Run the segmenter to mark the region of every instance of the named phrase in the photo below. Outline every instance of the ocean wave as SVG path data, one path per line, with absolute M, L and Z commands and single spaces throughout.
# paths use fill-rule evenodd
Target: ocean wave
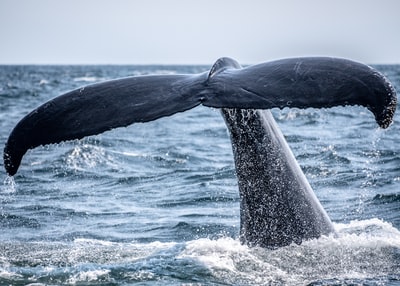
M 247 247 L 234 238 L 228 237 L 195 239 L 184 242 L 152 242 L 148 243 L 126 242 L 114 242 L 95 239 L 76 239 L 71 242 L 0 242 L 0 283 L 24 281 L 59 284 L 81 283 L 90 282 L 99 285 L 109 285 L 106 283 L 160 282 L 176 285 L 184 283 L 206 283 L 252 285 L 256 284 L 293 285 L 315 283 L 312 285 L 330 285 L 370 279 L 372 284 L 379 277 L 400 282 L 400 232 L 388 223 L 377 219 L 354 221 L 348 224 L 335 224 L 338 234 L 304 242 L 302 245 L 292 245 L 274 250 Z M 187 225 L 176 225 L 181 228 Z
M 156 121 L 118 129 L 85 139 L 33 149 L 27 152 L 15 180 L 6 176 L 3 168 L 4 183 L 0 187 L 0 225 L 3 230 L 0 241 L 0 285 L 110 285 L 125 284 L 160 285 L 209 284 L 220 285 L 315 285 L 362 284 L 381 285 L 389 281 L 399 282 L 399 189 L 398 124 L 394 124 L 385 132 L 379 131 L 370 112 L 360 107 L 341 107 L 330 109 L 295 109 L 273 110 L 278 123 L 322 203 L 335 224 L 338 234 L 274 250 L 246 247 L 239 243 L 240 200 L 229 135 L 218 111 L 201 107 Z M 11 66 L 0 68 L 0 103 L 2 110 L 0 117 L 0 144 L 4 145 L 11 130 L 24 115 L 48 99 L 97 80 L 164 72 L 188 73 L 204 71 L 204 66 Z M 398 87 L 399 67 L 385 67 Z
M 90 76 L 83 76 L 81 77 L 76 77 L 72 80 L 75 82 L 82 82 L 91 83 L 103 81 L 106 79 L 102 77 Z
M 30 228 L 37 228 L 41 227 L 39 221 L 35 219 L 17 215 L 4 213 L 0 213 L 0 226 L 2 229 L 11 228 L 17 228 L 21 227 Z
M 400 202 L 400 194 L 396 193 L 392 193 L 394 194 L 378 194 L 373 197 L 372 202 L 372 203 L 377 204 L 386 204 L 391 203 Z

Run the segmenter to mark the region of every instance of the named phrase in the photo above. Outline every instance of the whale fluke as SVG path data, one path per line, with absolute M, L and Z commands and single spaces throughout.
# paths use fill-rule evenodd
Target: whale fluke
M 215 93 L 208 93 L 209 97 L 202 104 L 211 107 L 224 108 L 257 109 L 269 109 L 273 107 L 320 108 L 349 105 L 360 105 L 369 109 L 374 115 L 376 120 L 380 127 L 387 128 L 392 121 L 397 104 L 396 91 L 387 78 L 375 69 L 367 65 L 344 59 L 321 57 L 313 57 L 309 58 L 296 58 L 273 61 L 247 67 L 242 69 L 238 68 L 236 61 L 230 59 L 222 58 L 225 65 L 220 73 L 209 81 L 209 87 Z M 221 58 L 215 65 L 220 65 Z
M 220 108 L 263 109 L 290 107 L 306 108 L 311 107 L 320 108 L 341 105 L 358 105 L 365 106 L 373 113 L 378 124 L 383 128 L 387 128 L 391 123 L 396 106 L 396 94 L 394 88 L 384 76 L 374 69 L 366 65 L 343 59 L 317 57 L 315 58 L 296 58 L 279 60 L 241 68 L 237 62 L 228 58 L 219 59 L 209 72 L 192 75 L 161 75 L 128 77 L 90 85 L 69 92 L 45 103 L 24 117 L 13 129 L 4 148 L 4 165 L 9 176 L 16 174 L 22 159 L 27 150 L 43 145 L 81 138 L 101 133 L 114 128 L 126 126 L 136 122 L 145 122 L 187 110 L 201 104 L 205 106 Z

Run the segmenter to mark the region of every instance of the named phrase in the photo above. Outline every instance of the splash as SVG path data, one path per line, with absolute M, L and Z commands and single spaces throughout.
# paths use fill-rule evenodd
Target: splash
M 107 166 L 116 167 L 117 166 L 113 160 L 112 156 L 109 156 L 105 149 L 101 147 L 88 144 L 77 144 L 73 149 L 67 156 L 65 160 L 67 166 L 73 170 L 81 170 L 93 169 L 99 165 L 103 165 Z
M 292 245 L 275 250 L 270 250 L 259 248 L 249 248 L 240 244 L 237 240 L 226 238 L 215 240 L 204 239 L 188 242 L 183 252 L 179 257 L 189 257 L 207 266 L 213 274 L 220 282 L 237 284 L 239 280 L 241 284 L 269 284 L 274 283 L 286 285 L 301 285 L 318 281 L 326 281 L 334 279 L 340 281 L 372 279 L 400 272 L 400 260 L 399 256 L 400 246 L 400 232 L 389 223 L 376 219 L 362 221 L 355 221 L 348 224 L 337 224 L 338 236 L 324 236 L 318 239 L 308 241 L 300 245 Z
M 1 189 L 1 193 L 6 194 L 11 194 L 16 192 L 17 187 L 13 176 L 8 176 L 4 179 L 3 183 L 3 187 Z
M 234 285 L 303 285 L 315 283 L 319 285 L 345 284 L 350 281 L 379 281 L 385 276 L 400 282 L 400 232 L 389 223 L 376 219 L 356 221 L 347 224 L 336 224 L 338 236 L 327 236 L 305 242 L 301 245 L 292 245 L 274 250 L 259 248 L 250 248 L 242 244 L 236 239 L 225 237 L 214 239 L 203 238 L 184 242 L 151 242 L 147 243 L 127 242 L 114 242 L 92 239 L 77 239 L 72 242 L 0 242 L 0 282 L 24 281 L 65 285 L 81 283 L 92 283 L 98 285 L 110 285 L 106 283 L 127 284 L 137 282 L 157 283 L 162 281 L 169 285 L 181 285 L 185 283 L 210 283 Z

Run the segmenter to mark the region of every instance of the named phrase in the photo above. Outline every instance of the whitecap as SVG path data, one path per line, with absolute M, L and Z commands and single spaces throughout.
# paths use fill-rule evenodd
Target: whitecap
M 110 270 L 108 269 L 92 269 L 94 270 L 90 270 L 82 271 L 71 277 L 67 280 L 67 283 L 76 284 L 78 284 L 84 282 L 93 282 L 105 280 L 107 281 L 110 280 L 109 276 Z
M 83 77 L 77 77 L 73 79 L 73 81 L 78 82 L 97 82 L 102 81 L 105 79 L 101 77 L 89 76 L 85 76 Z
M 203 239 L 187 242 L 184 250 L 179 254 L 178 258 L 189 258 L 202 264 L 206 267 L 222 282 L 235 284 L 239 282 L 245 284 L 266 284 L 279 282 L 285 285 L 297 285 L 332 279 L 344 280 L 349 279 L 366 279 L 396 274 L 400 269 L 399 253 L 400 249 L 400 232 L 389 223 L 376 219 L 361 221 L 355 221 L 348 224 L 336 224 L 337 235 L 327 236 L 304 242 L 300 245 L 295 244 L 274 250 L 259 248 L 251 248 L 241 245 L 239 241 L 229 238 L 222 238 L 217 240 Z
M 6 176 L 6 177 L 3 182 L 3 185 L 1 189 L 1 193 L 5 194 L 9 194 L 17 192 L 16 191 L 17 184 L 16 186 L 16 184 L 13 176 Z

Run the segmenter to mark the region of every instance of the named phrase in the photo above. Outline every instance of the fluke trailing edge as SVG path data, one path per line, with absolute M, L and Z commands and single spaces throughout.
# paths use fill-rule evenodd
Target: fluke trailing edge
M 360 105 L 370 109 L 380 127 L 387 128 L 392 121 L 397 102 L 395 90 L 387 79 L 376 70 L 366 65 L 343 59 L 321 57 L 284 59 L 241 68 L 237 62 L 228 58 L 220 58 L 209 71 L 201 74 L 136 76 L 108 81 L 77 89 L 48 101 L 24 117 L 11 132 L 4 150 L 4 165 L 9 176 L 16 173 L 27 150 L 43 145 L 81 138 L 138 122 L 146 122 L 187 110 L 199 105 L 220 108 L 231 135 L 241 199 L 241 240 L 247 244 L 273 247 L 285 245 L 332 232 L 333 228 L 328 217 L 313 192 L 268 109 L 276 107 L 321 108 L 343 105 Z

